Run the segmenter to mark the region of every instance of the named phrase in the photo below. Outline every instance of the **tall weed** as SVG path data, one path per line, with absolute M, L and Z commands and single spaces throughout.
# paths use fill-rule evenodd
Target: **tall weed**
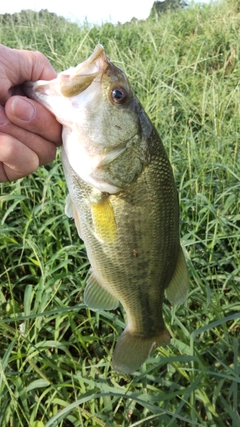
M 73 223 L 64 215 L 66 188 L 59 155 L 52 164 L 41 168 L 34 174 L 15 183 L 1 185 L 0 208 L 1 223 L 0 234 L 1 265 L 0 270 L 0 343 L 0 423 L 1 427 L 16 426 L 44 427 L 57 426 L 186 426 L 222 427 L 239 425 L 239 398 L 240 226 L 239 77 L 240 15 L 237 1 L 225 1 L 208 5 L 197 5 L 175 12 L 168 12 L 156 19 L 113 26 L 111 22 L 95 28 L 85 23 L 80 27 L 45 12 L 37 14 L 30 11 L 17 15 L 0 17 L 0 42 L 11 47 L 41 50 L 59 71 L 77 64 L 90 54 L 97 43 L 102 43 L 112 61 L 125 70 L 134 89 L 162 138 L 172 163 L 179 192 L 181 211 L 181 236 L 188 263 L 191 288 L 186 306 L 173 307 L 166 301 L 164 307 L 165 320 L 173 336 L 173 345 L 158 349 L 142 368 L 131 377 L 117 374 L 111 370 L 111 357 L 117 336 L 123 328 L 124 320 L 121 308 L 113 312 L 92 312 L 83 305 L 82 294 L 89 265 L 83 243 L 79 239 Z

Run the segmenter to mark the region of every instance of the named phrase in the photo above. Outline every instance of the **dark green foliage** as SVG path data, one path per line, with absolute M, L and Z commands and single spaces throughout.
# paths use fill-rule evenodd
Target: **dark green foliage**
M 175 11 L 182 7 L 186 6 L 186 3 L 185 3 L 180 0 L 165 0 L 163 1 L 154 1 L 153 5 L 151 9 L 149 18 L 151 19 L 155 19 L 157 20 L 159 16 L 160 16 L 168 11 Z

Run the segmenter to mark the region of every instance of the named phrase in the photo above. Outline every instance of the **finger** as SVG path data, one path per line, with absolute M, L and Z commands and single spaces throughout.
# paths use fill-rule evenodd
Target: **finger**
M 7 102 L 5 106 L 5 111 L 8 118 L 11 122 L 20 127 L 28 131 L 39 135 L 45 139 L 54 142 L 57 146 L 61 145 L 62 138 L 61 140 L 62 127 L 59 122 L 57 122 L 55 118 L 48 110 L 38 103 L 25 97 L 21 96 L 12 96 Z
M 16 50 L 14 48 L 14 53 L 18 56 L 19 71 L 22 77 L 22 82 L 27 81 L 46 80 L 50 80 L 56 77 L 57 74 L 53 67 L 49 61 L 42 53 L 38 51 Z
M 17 126 L 11 122 L 5 114 L 3 107 L 0 107 L 0 125 L 1 139 L 8 135 L 14 139 L 19 141 L 23 147 L 25 146 L 34 152 L 37 156 L 39 165 L 43 165 L 51 162 L 55 158 L 56 152 L 56 144 L 34 133 L 32 133 L 22 128 Z M 6 141 L 6 139 L 3 140 Z
M 22 93 L 19 86 L 26 81 L 46 80 L 50 80 L 56 77 L 57 73 L 56 72 L 46 57 L 41 53 L 36 51 L 32 51 L 13 49 L 0 44 L 0 51 L 1 65 L 0 70 L 1 78 L 5 80 L 4 85 L 0 85 L 0 98 L 2 103 L 5 103 L 13 93 Z
M 0 182 L 12 181 L 18 179 L 31 173 L 37 169 L 39 165 L 39 159 L 36 153 L 34 152 L 28 147 L 20 142 L 10 135 L 2 134 L 0 132 Z

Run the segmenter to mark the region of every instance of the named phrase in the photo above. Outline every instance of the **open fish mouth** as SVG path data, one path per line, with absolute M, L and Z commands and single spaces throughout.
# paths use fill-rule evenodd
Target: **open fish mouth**
M 108 65 L 108 58 L 105 53 L 104 49 L 102 45 L 98 44 L 93 52 L 88 59 L 78 65 L 70 76 L 66 74 L 67 72 L 62 73 L 59 75 L 60 81 L 60 90 L 63 96 L 68 97 L 76 96 L 81 93 L 90 86 L 93 81 L 99 74 L 104 72 Z
M 67 98 L 70 98 L 76 96 L 85 91 L 98 76 L 99 75 L 104 73 L 109 64 L 109 59 L 106 55 L 102 45 L 98 44 L 91 55 L 84 61 L 75 67 L 72 67 L 58 74 L 57 78 L 51 81 L 51 85 L 49 81 L 28 82 L 24 83 L 23 87 L 25 94 L 36 100 L 41 102 L 41 95 L 46 95 L 57 96 L 61 95 Z

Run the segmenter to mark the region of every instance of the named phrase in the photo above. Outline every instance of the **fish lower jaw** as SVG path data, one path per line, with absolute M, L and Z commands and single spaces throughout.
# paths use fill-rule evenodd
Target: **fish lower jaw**
M 115 185 L 110 183 L 106 180 L 104 180 L 104 174 L 101 174 L 101 177 L 95 177 L 97 169 L 101 169 L 101 163 L 106 156 L 99 154 L 94 156 L 90 155 L 84 147 L 80 143 L 76 143 L 77 139 L 77 135 L 73 132 L 69 134 L 66 130 L 63 134 L 63 142 L 62 155 L 63 159 L 67 158 L 66 159 L 69 164 L 78 177 L 82 179 L 85 183 L 92 187 L 101 192 L 112 194 L 118 193 L 123 189 Z

